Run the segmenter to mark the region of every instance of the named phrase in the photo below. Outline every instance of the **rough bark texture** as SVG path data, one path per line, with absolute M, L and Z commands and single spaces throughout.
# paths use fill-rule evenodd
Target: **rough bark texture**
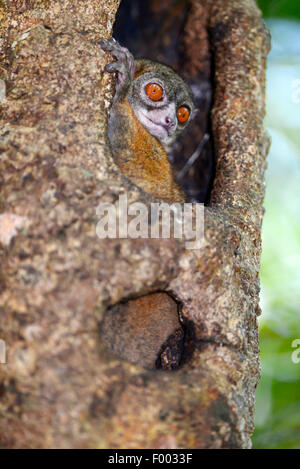
M 100 201 L 114 201 L 127 190 L 130 200 L 151 200 L 124 179 L 113 161 L 106 142 L 106 119 L 114 81 L 102 72 L 109 58 L 96 45 L 97 39 L 110 36 L 118 0 L 67 1 L 22 0 L 2 3 L 0 14 L 2 19 L 2 78 L 5 82 L 7 96 L 1 95 L 1 222 L 1 322 L 0 337 L 8 344 L 7 364 L 0 366 L 0 438 L 2 447 L 195 448 L 249 447 L 253 424 L 254 391 L 259 377 L 257 317 L 259 288 L 260 234 L 263 213 L 264 175 L 267 140 L 263 129 L 265 60 L 269 45 L 268 36 L 254 0 L 212 0 L 195 2 L 201 9 L 205 5 L 214 63 L 214 94 L 212 120 L 216 165 L 216 174 L 210 203 L 205 210 L 205 246 L 199 251 L 188 251 L 180 240 L 138 239 L 99 240 L 96 235 L 96 208 Z M 148 371 L 108 355 L 99 339 L 97 325 L 107 308 L 130 296 L 140 295 L 162 289 L 169 292 L 182 304 L 182 313 L 190 325 L 191 354 L 183 366 L 176 372 Z

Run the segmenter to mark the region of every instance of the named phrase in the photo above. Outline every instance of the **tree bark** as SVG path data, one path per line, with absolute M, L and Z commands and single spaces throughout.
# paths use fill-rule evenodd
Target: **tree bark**
M 173 239 L 98 239 L 96 235 L 96 209 L 100 202 L 114 202 L 126 190 L 130 202 L 141 200 L 150 203 L 151 199 L 124 178 L 112 159 L 106 139 L 107 112 L 113 93 L 113 81 L 103 70 L 109 59 L 97 45 L 98 39 L 111 36 L 118 0 L 69 1 L 22 0 L 13 2 L 4 1 L 0 10 L 2 36 L 1 43 L 1 124 L 0 229 L 1 255 L 0 296 L 1 319 L 0 337 L 7 345 L 7 364 L 0 364 L 0 439 L 2 447 L 43 448 L 248 448 L 253 427 L 254 394 L 259 375 L 257 316 L 259 312 L 259 274 L 263 209 L 265 157 L 269 143 L 263 128 L 264 106 L 265 62 L 270 40 L 254 0 L 194 0 L 194 7 L 205 8 L 214 64 L 212 126 L 216 165 L 216 172 L 210 203 L 205 209 L 205 243 L 200 251 L 185 250 L 184 241 Z M 181 304 L 183 317 L 190 325 L 192 349 L 191 356 L 177 372 L 148 371 L 112 356 L 104 348 L 98 335 L 98 322 L 110 307 L 129 297 L 138 296 L 159 290 L 167 291 Z

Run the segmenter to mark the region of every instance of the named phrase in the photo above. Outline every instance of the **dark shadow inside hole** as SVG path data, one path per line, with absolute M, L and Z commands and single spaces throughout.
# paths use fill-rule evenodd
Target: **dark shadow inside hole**
M 214 175 L 214 162 L 212 141 L 211 137 L 206 141 L 200 155 L 183 176 L 182 171 L 191 156 L 196 152 L 205 134 L 211 135 L 209 115 L 212 94 L 211 87 L 211 57 L 205 21 L 205 15 L 201 15 L 201 11 L 196 14 L 192 9 L 190 0 L 151 0 L 144 2 L 137 0 L 122 0 L 116 18 L 113 35 L 119 42 L 130 50 L 135 57 L 151 59 L 169 65 L 183 77 L 192 89 L 196 106 L 198 113 L 189 126 L 187 131 L 177 140 L 169 157 L 180 183 L 191 200 L 208 203 Z

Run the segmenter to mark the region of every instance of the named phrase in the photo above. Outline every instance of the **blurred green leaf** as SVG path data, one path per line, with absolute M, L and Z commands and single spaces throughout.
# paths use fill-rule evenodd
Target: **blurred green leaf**
M 258 5 L 263 13 L 264 17 L 269 18 L 267 17 L 291 18 L 300 19 L 300 11 L 299 0 L 257 0 Z
M 256 393 L 256 428 L 253 438 L 253 448 L 300 448 L 300 365 L 292 362 L 292 343 L 294 339 L 300 339 L 300 169 L 300 140 L 299 136 L 300 118 L 300 101 L 293 99 L 294 85 L 300 78 L 300 22 L 274 19 L 266 21 L 272 36 L 272 47 L 267 66 L 267 109 L 266 126 L 272 138 L 272 143 L 268 159 L 267 184 L 265 204 L 266 212 L 263 225 L 263 244 L 261 274 L 262 290 L 261 296 L 262 316 L 259 321 L 262 374 Z M 267 16 L 300 17 L 300 0 L 290 1 L 258 1 Z

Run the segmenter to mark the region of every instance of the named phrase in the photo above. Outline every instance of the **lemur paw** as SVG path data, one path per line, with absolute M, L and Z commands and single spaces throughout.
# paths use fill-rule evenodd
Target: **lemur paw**
M 132 80 L 134 75 L 135 69 L 135 64 L 133 55 L 129 52 L 127 48 L 123 47 L 113 38 L 109 38 L 108 40 L 103 39 L 99 41 L 99 45 L 103 50 L 112 54 L 118 61 L 109 63 L 106 67 L 106 71 L 112 73 L 117 71 L 117 85 L 120 86 L 127 82 L 128 80 Z

